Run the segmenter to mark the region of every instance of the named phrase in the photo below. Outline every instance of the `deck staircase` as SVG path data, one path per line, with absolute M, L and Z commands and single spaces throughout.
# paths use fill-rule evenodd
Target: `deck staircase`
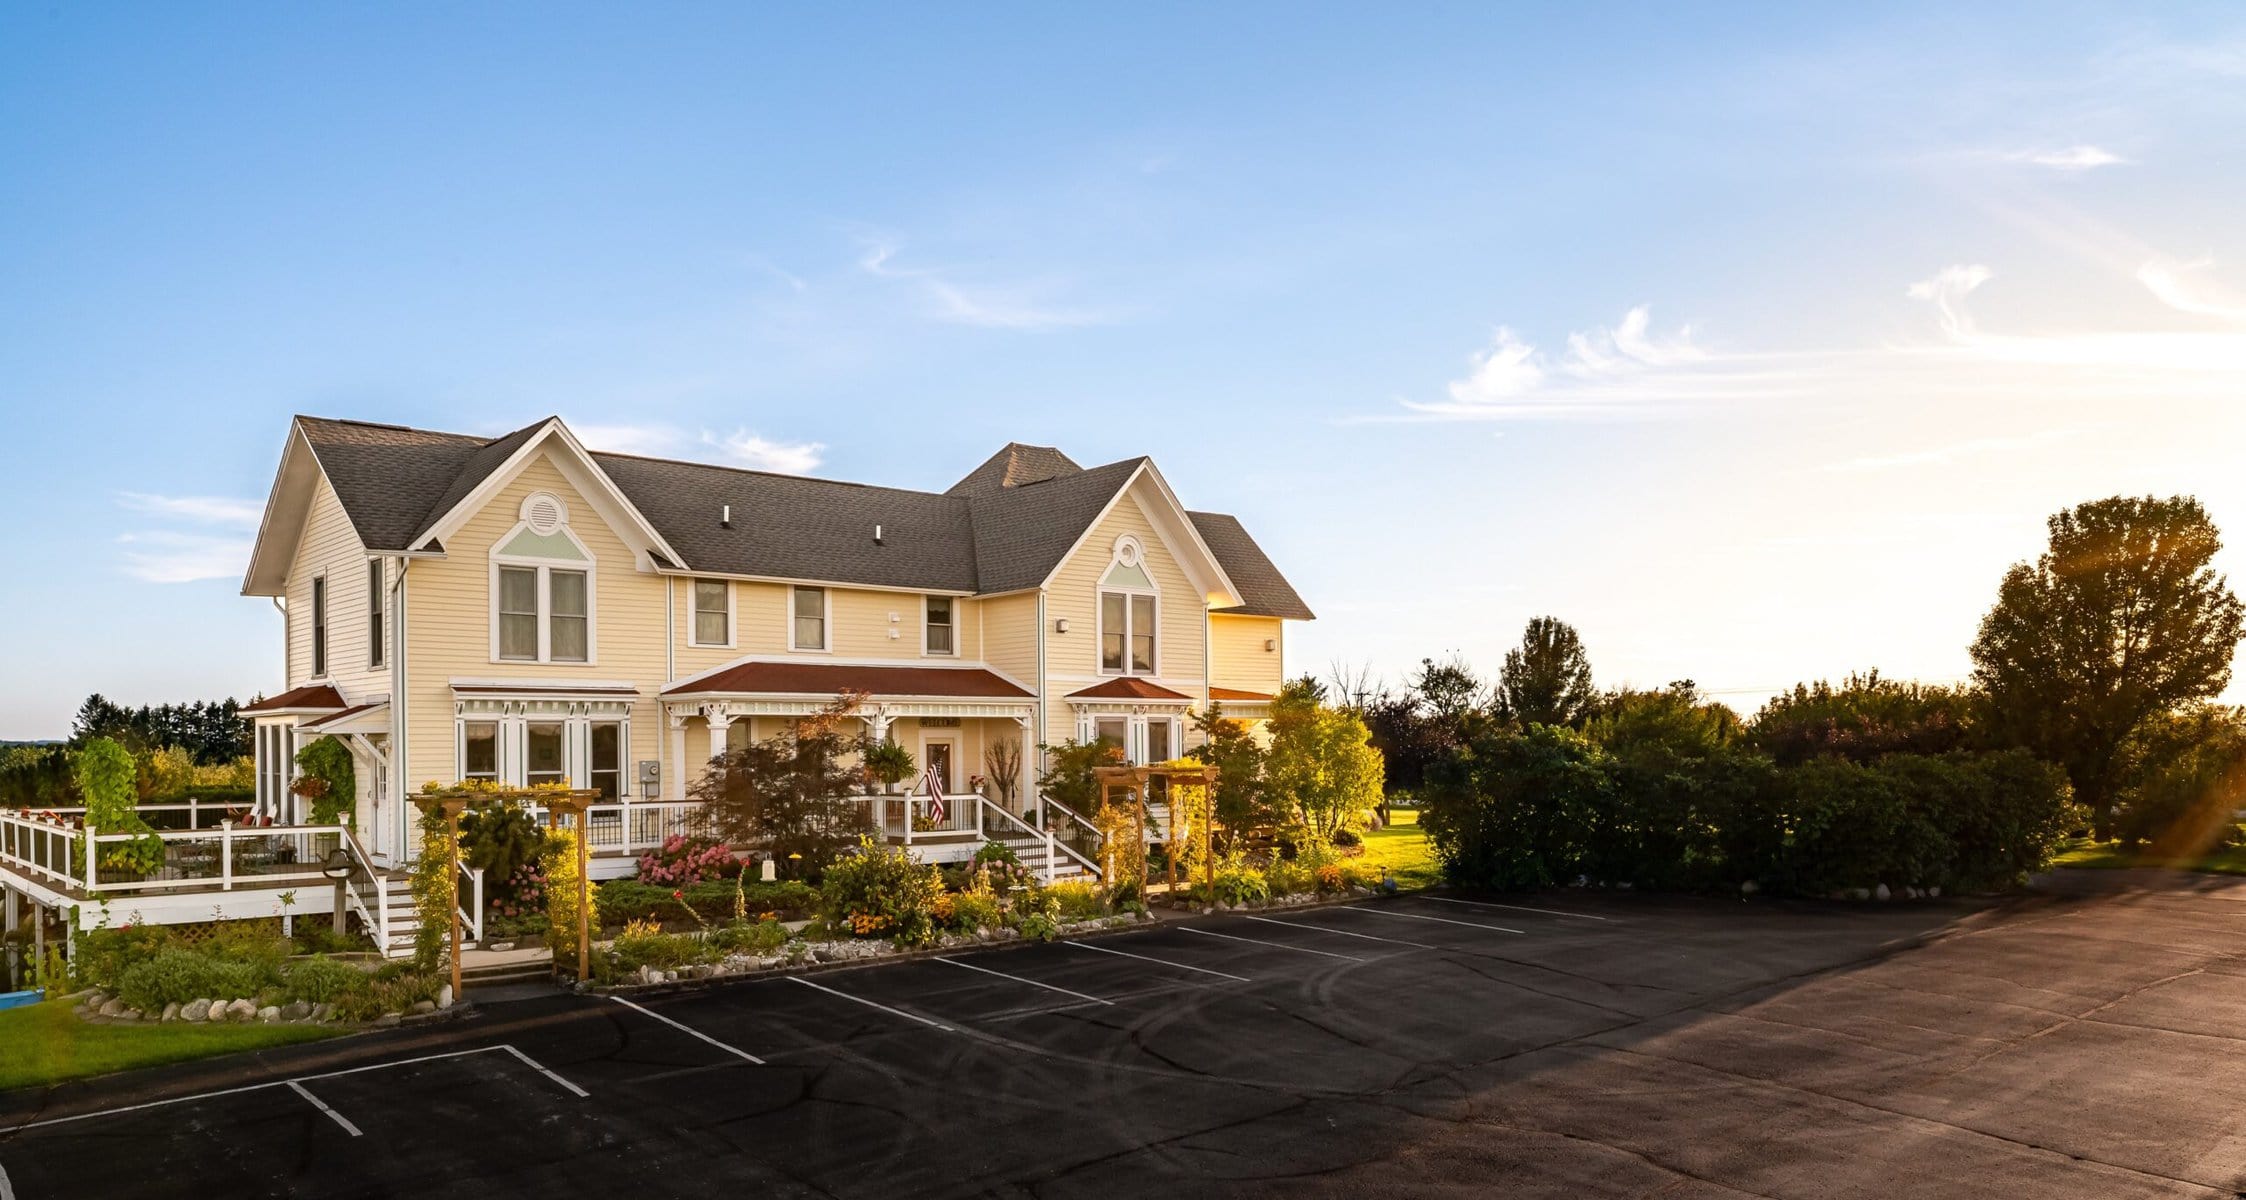
M 372 872 L 372 886 L 381 892 L 387 911 L 388 937 L 378 948 L 385 959 L 412 958 L 420 921 L 412 890 L 411 869 L 402 868 Z M 465 931 L 462 949 L 473 949 L 478 945 L 472 931 Z M 369 936 L 382 940 L 369 926 Z

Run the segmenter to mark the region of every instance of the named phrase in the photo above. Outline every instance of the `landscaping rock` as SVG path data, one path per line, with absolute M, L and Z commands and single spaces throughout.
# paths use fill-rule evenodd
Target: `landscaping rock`
M 410 1012 L 416 1015 L 430 1013 L 436 1011 L 437 1006 L 432 1000 L 422 1000 L 414 1003 L 411 1007 Z
M 123 1020 L 136 1022 L 142 1020 L 144 1015 L 140 1010 L 132 1008 L 127 1008 L 119 1015 Z
M 281 1011 L 279 1007 L 269 1005 L 256 1009 L 256 1019 L 263 1023 L 275 1023 L 281 1019 Z
M 281 1020 L 292 1022 L 298 1022 L 307 1019 L 312 1013 L 312 1005 L 302 1001 L 296 1001 L 282 1007 L 280 1011 Z
M 328 1003 L 321 1003 L 313 1007 L 311 1019 L 316 1022 L 327 1022 L 333 1015 L 333 1005 Z
M 88 993 L 81 1002 L 81 1006 L 97 1012 L 112 998 L 105 992 L 97 989 Z
M 105 1017 L 118 1017 L 126 1010 L 124 1003 L 120 1000 L 115 998 L 107 998 L 96 1010 L 98 1014 Z
M 371 1023 L 373 1028 L 387 1028 L 394 1027 L 400 1024 L 402 1020 L 402 1014 L 393 1012 L 382 1014 Z
M 1942 890 L 1938 884 L 1927 888 L 1926 893 L 1928 897 L 1937 899 L 1941 897 Z
M 1756 894 L 1760 891 L 1759 884 L 1754 880 L 1750 879 L 1743 882 L 1740 887 L 1741 894 L 1745 896 L 1751 896 Z
M 208 999 L 195 999 L 182 1007 L 180 1015 L 183 1020 L 189 1022 L 201 1022 L 207 1019 L 213 1002 Z
M 168 1002 L 162 1012 L 160 1020 L 170 1022 L 178 1020 L 183 1007 L 179 1002 Z
M 435 1004 L 438 1009 L 449 1009 L 454 1001 L 452 989 L 449 983 L 440 986 Z
M 1853 890 L 1850 894 L 1850 898 L 1859 901 L 1864 901 L 1870 899 L 1872 894 L 1869 889 L 1859 887 Z
M 1884 883 L 1880 883 L 1874 890 L 1873 894 L 1874 898 L 1880 901 L 1887 901 L 1892 898 L 1892 893 L 1889 887 Z
M 238 1021 L 247 1021 L 256 1018 L 258 1009 L 254 1002 L 245 998 L 238 998 L 226 1005 L 225 1009 L 228 1019 Z

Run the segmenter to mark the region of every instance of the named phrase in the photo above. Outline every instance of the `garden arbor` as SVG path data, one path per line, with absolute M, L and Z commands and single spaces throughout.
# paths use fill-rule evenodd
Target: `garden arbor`
M 1213 786 L 1220 772 L 1216 766 L 1183 760 L 1169 763 L 1096 767 L 1092 772 L 1099 794 L 1098 823 L 1103 839 L 1103 875 L 1112 887 L 1116 877 L 1118 835 L 1128 836 L 1131 856 L 1128 863 L 1143 892 L 1147 873 L 1147 802 L 1154 782 L 1159 780 L 1170 804 L 1164 839 L 1169 890 L 1174 894 L 1178 884 L 1178 861 L 1187 840 L 1198 844 L 1200 862 L 1213 896 Z M 1185 840 L 1177 836 L 1181 823 L 1187 831 Z
M 449 925 L 449 953 L 452 990 L 456 1000 L 461 994 L 461 918 L 458 893 L 461 868 L 459 845 L 460 817 L 470 809 L 513 804 L 543 810 L 551 833 L 563 832 L 562 818 L 569 818 L 568 832 L 574 844 L 576 884 L 577 966 L 582 979 L 589 956 L 590 904 L 587 868 L 588 844 L 584 835 L 585 811 L 603 798 L 598 790 L 548 787 L 516 789 L 476 785 L 426 790 L 413 798 L 424 815 L 424 845 L 421 860 L 416 863 L 414 889 L 423 930 Z M 558 936 L 561 931 L 555 928 L 548 937 Z

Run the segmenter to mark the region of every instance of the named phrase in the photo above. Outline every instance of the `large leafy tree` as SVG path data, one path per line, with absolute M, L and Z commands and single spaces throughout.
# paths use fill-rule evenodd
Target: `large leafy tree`
M 2021 746 L 2065 767 L 2079 802 L 2091 809 L 2096 835 L 2111 836 L 2112 808 L 2126 767 L 2124 748 L 2143 722 L 2187 702 L 2211 697 L 2226 687 L 2246 608 L 2210 564 L 2221 543 L 2218 531 L 2196 499 L 2115 497 L 2079 505 L 2048 519 L 2049 546 L 2035 562 L 2015 564 L 2008 572 L 1971 648 L 1975 680 L 1986 696 L 1990 733 L 2003 742 Z
M 1882 678 L 1876 669 L 1864 674 L 1851 674 L 1838 686 L 1822 679 L 1775 696 L 1756 714 L 1747 739 L 1783 766 L 1793 766 L 1831 755 L 1866 764 L 1890 753 L 1937 754 L 1964 748 L 1967 742 L 1971 694 L 1958 689 Z
M 737 849 L 751 849 L 775 859 L 781 873 L 791 879 L 818 872 L 871 826 L 867 804 L 857 798 L 863 772 L 849 757 L 863 752 L 868 742 L 861 736 L 845 732 L 864 697 L 846 693 L 817 713 L 798 722 L 790 734 L 751 743 L 711 759 L 710 768 L 690 789 L 690 796 L 704 805 L 703 814 L 712 832 Z
M 1597 701 L 1587 655 L 1576 631 L 1564 622 L 1549 616 L 1532 618 L 1528 623 L 1520 646 L 1507 652 L 1497 686 L 1504 714 L 1523 725 L 1580 726 L 1593 712 Z
M 1311 689 L 1292 683 L 1274 699 L 1269 727 L 1270 744 L 1263 763 L 1267 797 L 1289 807 L 1315 837 L 1326 840 L 1381 802 L 1383 766 L 1379 751 L 1372 747 L 1365 723 L 1353 710 L 1325 706 Z

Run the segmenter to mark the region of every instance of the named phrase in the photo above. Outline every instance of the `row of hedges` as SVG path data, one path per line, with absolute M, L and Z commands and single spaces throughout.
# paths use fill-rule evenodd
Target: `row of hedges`
M 435 1000 L 443 979 L 435 973 L 416 973 L 404 964 L 385 964 L 372 971 L 324 955 L 298 956 L 299 944 L 255 923 L 221 923 L 197 938 L 176 927 L 138 926 L 93 931 L 80 938 L 75 982 L 114 996 L 129 1008 L 153 1016 L 169 1005 L 216 999 L 247 999 L 260 1006 L 295 1003 L 333 1005 L 341 1020 L 363 1020 L 404 1009 L 421 1000 Z
M 1673 890 L 1735 889 L 1747 882 L 1772 891 L 1812 895 L 1879 886 L 1982 890 L 2005 887 L 2047 864 L 2067 830 L 2079 821 L 2063 771 L 2020 751 L 1984 754 L 1892 755 L 1867 764 L 1829 758 L 1787 768 L 1743 749 L 1650 761 L 1618 757 L 1569 729 L 1537 728 L 1481 738 L 1433 771 L 1422 797 L 1422 822 L 1453 883 L 1504 889 L 1534 889 L 1579 881 Z

